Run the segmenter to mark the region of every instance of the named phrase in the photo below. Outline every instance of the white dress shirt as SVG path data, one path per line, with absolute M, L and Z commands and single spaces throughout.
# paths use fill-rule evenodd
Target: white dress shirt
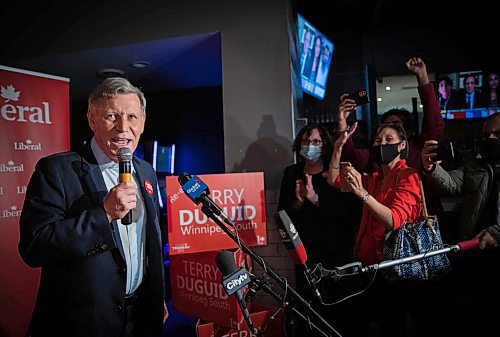
M 143 198 L 139 190 L 140 185 L 135 171 L 132 164 L 132 173 L 133 179 L 137 187 L 136 191 L 137 197 L 137 201 L 136 208 L 133 209 L 132 218 L 132 223 L 128 225 L 123 225 L 120 219 L 117 220 L 120 237 L 125 257 L 127 269 L 126 294 L 131 294 L 138 288 L 142 281 L 144 272 L 145 242 L 145 211 Z M 108 191 L 119 183 L 119 168 L 118 163 L 113 162 L 100 148 L 97 144 L 94 137 L 91 142 L 91 147 L 99 165 L 102 174 Z

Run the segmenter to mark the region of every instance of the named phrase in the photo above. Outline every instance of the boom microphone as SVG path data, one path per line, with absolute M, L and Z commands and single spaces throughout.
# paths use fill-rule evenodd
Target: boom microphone
M 312 276 L 311 272 L 306 263 L 307 259 L 307 253 L 296 229 L 285 210 L 279 210 L 277 217 L 278 229 L 280 237 L 291 258 L 292 258 L 296 265 L 302 265 L 305 271 L 304 272 L 308 282 L 312 289 L 315 297 L 321 302 L 321 295 L 316 286 L 316 282 Z
M 196 204 L 201 203 L 212 212 L 217 215 L 221 217 L 226 223 L 230 223 L 232 225 L 231 221 L 223 211 L 209 196 L 210 192 L 208 187 L 200 178 L 195 175 L 182 174 L 178 176 L 178 181 L 182 188 L 185 194 Z
M 130 149 L 126 147 L 122 147 L 117 150 L 117 156 L 119 163 L 119 183 L 128 182 L 132 182 L 132 153 Z M 120 220 L 123 225 L 128 225 L 132 223 L 132 209 Z
M 235 293 L 244 318 L 247 323 L 249 329 L 252 333 L 256 333 L 244 298 L 242 295 L 240 290 L 251 281 L 248 271 L 244 268 L 236 269 L 233 253 L 223 250 L 216 255 L 216 263 L 222 274 L 222 281 L 224 288 L 229 296 Z

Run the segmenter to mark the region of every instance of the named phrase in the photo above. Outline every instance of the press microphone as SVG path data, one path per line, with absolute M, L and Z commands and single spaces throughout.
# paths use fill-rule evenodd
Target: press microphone
M 314 295 L 321 303 L 321 295 L 316 286 L 316 283 L 309 268 L 306 263 L 308 258 L 303 244 L 295 227 L 285 210 L 280 210 L 277 215 L 278 222 L 277 220 L 279 234 L 282 241 L 290 256 L 296 265 L 302 265 L 304 268 L 307 280 L 312 289 Z
M 236 294 L 237 300 L 241 309 L 244 318 L 250 331 L 255 334 L 255 330 L 244 298 L 239 290 L 251 282 L 250 274 L 248 272 L 245 268 L 236 269 L 233 253 L 223 250 L 216 255 L 216 264 L 221 272 L 222 274 L 222 284 L 228 295 Z
M 126 147 L 122 147 L 117 150 L 117 156 L 119 163 L 119 183 L 128 182 L 132 182 L 132 153 L 130 149 Z M 132 209 L 120 220 L 123 225 L 128 225 L 132 223 Z
M 182 174 L 178 177 L 178 181 L 182 188 L 185 194 L 196 204 L 202 203 L 208 209 L 215 214 L 219 216 L 227 223 L 232 224 L 231 220 L 227 216 L 223 211 L 209 196 L 210 192 L 208 187 L 200 178 L 195 175 Z

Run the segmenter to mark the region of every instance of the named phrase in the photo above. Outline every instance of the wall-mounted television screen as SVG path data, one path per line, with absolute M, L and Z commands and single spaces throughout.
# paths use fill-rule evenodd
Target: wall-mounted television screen
M 500 110 L 500 106 L 496 100 L 498 81 L 498 73 L 486 73 L 480 70 L 467 71 L 441 74 L 437 76 L 436 84 L 438 92 L 437 95 L 441 108 L 441 114 L 444 119 L 459 119 L 484 118 Z M 494 91 L 494 96 L 490 93 Z
M 298 13 L 298 34 L 301 76 L 301 86 L 303 91 L 319 99 L 323 99 L 325 95 L 326 86 L 334 49 L 334 44 Z

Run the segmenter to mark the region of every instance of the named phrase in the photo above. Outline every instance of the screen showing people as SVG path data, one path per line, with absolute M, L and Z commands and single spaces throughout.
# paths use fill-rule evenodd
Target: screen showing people
M 470 71 L 444 74 L 437 77 L 438 98 L 441 108 L 443 118 L 450 119 L 482 118 L 487 117 L 500 110 L 500 106 L 498 104 L 497 95 L 499 80 L 497 72 Z
M 298 17 L 298 28 L 300 51 L 301 85 L 303 91 L 308 93 L 319 99 L 323 99 L 325 95 L 326 85 L 334 48 L 334 44 L 299 14 Z

